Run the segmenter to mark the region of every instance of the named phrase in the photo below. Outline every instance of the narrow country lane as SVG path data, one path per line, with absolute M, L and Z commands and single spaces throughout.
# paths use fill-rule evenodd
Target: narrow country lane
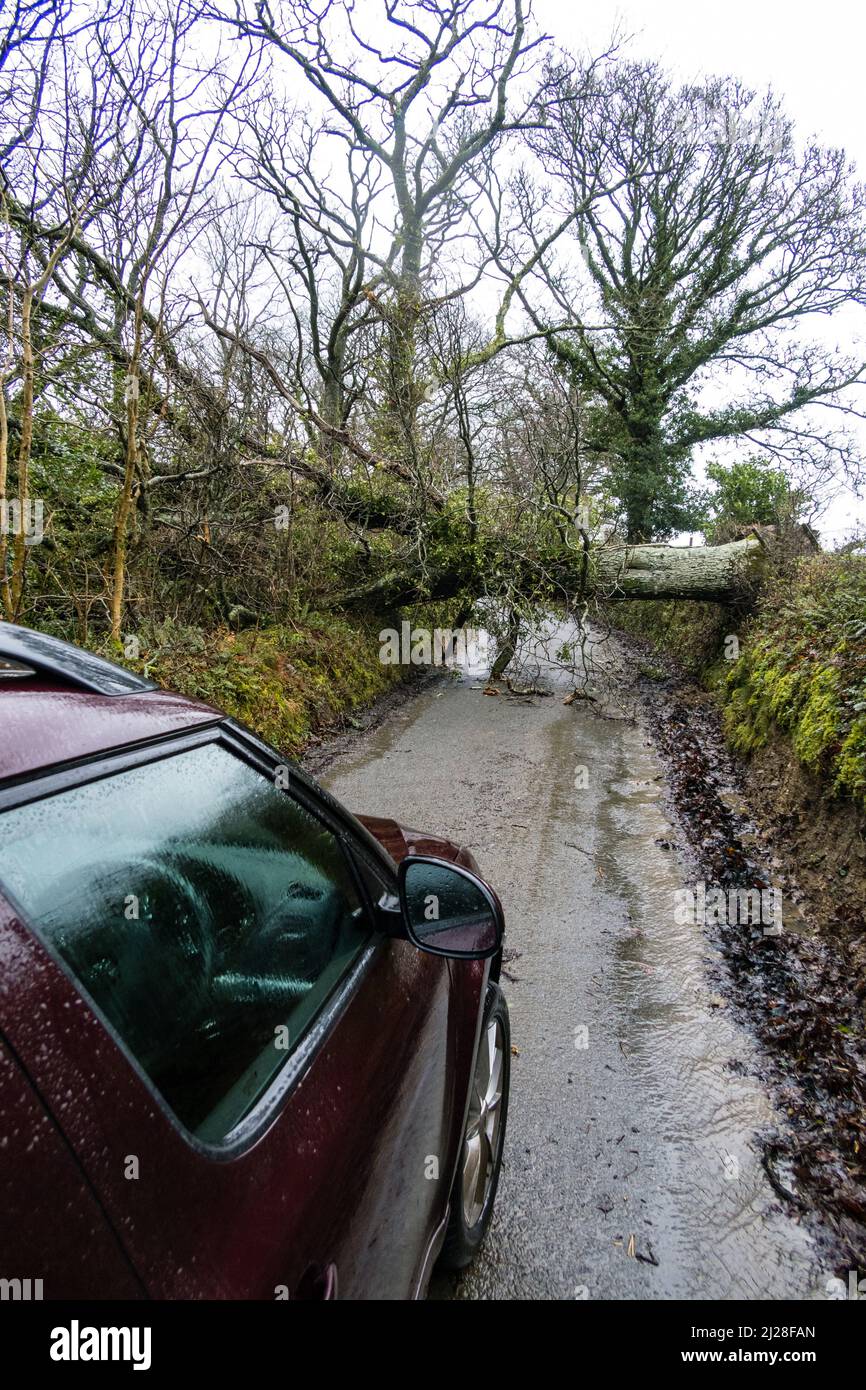
M 343 753 L 321 778 L 340 799 L 359 813 L 390 815 L 467 843 L 504 900 L 508 930 L 505 988 L 511 1010 L 514 1048 L 511 1105 L 503 1175 L 489 1239 L 475 1267 L 460 1280 L 438 1275 L 430 1295 L 439 1298 L 805 1298 L 822 1295 L 827 1275 L 805 1230 L 782 1211 L 761 1167 L 755 1134 L 777 1119 L 756 1073 L 754 1047 L 746 1030 L 733 1020 L 709 974 L 714 954 L 700 927 L 675 923 L 674 891 L 695 879 L 664 811 L 662 771 L 644 730 L 623 710 L 563 704 L 564 678 L 551 668 L 544 673 L 555 694 L 547 698 L 486 697 L 476 676 L 445 677 Z

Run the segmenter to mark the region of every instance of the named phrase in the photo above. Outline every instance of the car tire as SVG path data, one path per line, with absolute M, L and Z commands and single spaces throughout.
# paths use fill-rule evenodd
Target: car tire
M 488 984 L 478 1050 L 471 1085 L 470 1099 L 450 1203 L 447 1231 L 439 1259 L 439 1268 L 455 1271 L 466 1268 L 475 1257 L 483 1242 L 492 1216 L 501 1169 L 507 1117 L 510 1078 L 511 1044 L 508 1005 L 498 984 Z M 483 1180 L 481 1174 L 481 1163 L 485 1164 Z

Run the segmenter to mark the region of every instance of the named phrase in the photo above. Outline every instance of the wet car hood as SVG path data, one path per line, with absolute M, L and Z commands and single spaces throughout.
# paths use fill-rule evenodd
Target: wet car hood
M 356 819 L 373 835 L 397 863 L 409 855 L 428 855 L 451 861 L 471 870 L 477 874 L 481 872 L 471 852 L 446 838 L 433 835 L 427 832 L 403 826 L 396 821 L 388 818 L 357 815 Z

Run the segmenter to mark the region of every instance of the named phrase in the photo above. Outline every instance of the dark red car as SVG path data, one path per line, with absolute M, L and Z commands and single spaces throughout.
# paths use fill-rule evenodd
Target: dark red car
M 455 1267 L 467 1264 L 483 1239 L 495 1197 L 505 1129 L 510 1057 L 508 1014 L 498 986 L 502 909 L 466 851 L 388 820 L 356 818 L 254 735 L 213 709 L 158 689 L 128 672 L 57 640 L 0 622 L 0 1277 L 6 1298 L 402 1298 L 423 1296 L 436 1257 Z

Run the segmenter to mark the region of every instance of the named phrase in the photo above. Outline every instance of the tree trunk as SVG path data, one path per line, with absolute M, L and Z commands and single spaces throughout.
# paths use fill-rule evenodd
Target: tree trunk
M 0 609 L 7 619 L 11 620 L 13 616 L 12 594 L 7 571 L 8 529 L 9 516 L 6 493 L 8 474 L 9 442 L 9 425 L 6 404 L 6 379 L 8 374 L 5 368 L 0 375 Z M 12 338 L 11 325 L 12 295 L 8 294 L 10 320 L 9 337 L 10 343 Z
M 27 511 L 29 499 L 29 471 L 33 432 L 34 390 L 35 366 L 32 332 L 32 314 L 35 292 L 27 285 L 22 296 L 21 312 L 22 384 L 20 403 L 20 430 L 17 466 L 18 474 L 17 480 L 19 512 L 13 538 L 13 557 L 10 590 L 11 599 L 9 617 L 15 622 L 19 618 L 24 594 L 26 565 L 28 553 L 26 540 Z
M 760 579 L 766 553 L 763 543 L 754 535 L 733 543 L 711 547 L 673 547 L 657 544 L 590 549 L 589 578 L 581 595 L 607 600 L 659 599 L 681 599 L 733 603 L 751 593 Z M 379 612 L 390 607 L 450 598 L 466 588 L 470 576 L 466 568 L 428 572 L 424 578 L 396 569 L 340 596 L 337 606 L 344 608 L 368 608 Z M 523 576 L 515 570 L 508 576 L 513 587 L 520 592 L 531 593 L 539 573 L 529 560 Z M 562 589 L 580 590 L 573 566 L 569 573 L 555 576 Z
M 742 540 L 720 546 L 680 547 L 652 544 L 596 549 L 592 555 L 592 587 L 596 596 L 614 600 L 641 599 L 684 599 L 730 603 L 748 594 L 759 580 L 766 553 L 762 542 L 754 535 Z
M 502 640 L 490 673 L 489 681 L 492 684 L 499 680 L 515 655 L 520 636 L 520 618 L 518 612 L 513 608 L 509 611 L 508 626 L 507 631 Z
M 138 457 L 139 394 L 140 388 L 140 365 L 142 345 L 142 318 L 143 290 L 136 305 L 133 347 L 125 381 L 126 425 L 126 446 L 123 482 L 116 506 L 114 529 L 110 610 L 112 640 L 117 643 L 121 642 L 126 576 L 126 564 L 129 526 L 133 508 L 133 495 Z

